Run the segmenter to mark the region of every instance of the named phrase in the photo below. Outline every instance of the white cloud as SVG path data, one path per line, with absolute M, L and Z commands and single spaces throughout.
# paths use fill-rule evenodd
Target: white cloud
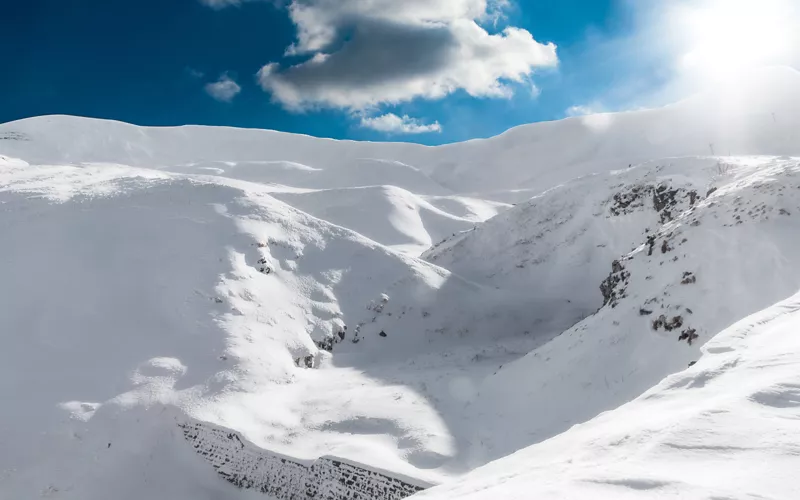
M 241 92 L 241 87 L 232 79 L 227 74 L 223 74 L 217 82 L 209 83 L 205 86 L 205 89 L 208 94 L 215 99 L 221 102 L 230 102 Z
M 435 132 L 441 132 L 442 128 L 438 121 L 431 124 L 423 124 L 418 119 L 412 118 L 407 115 L 401 117 L 392 113 L 388 113 L 383 115 L 375 117 L 362 117 L 360 125 L 361 127 L 389 133 L 411 134 L 415 134 Z
M 388 103 L 394 104 L 418 98 L 437 99 L 461 89 L 475 97 L 508 97 L 514 92 L 508 82 L 527 83 L 535 68 L 557 66 L 556 46 L 537 42 L 528 31 L 512 26 L 492 35 L 478 23 L 498 20 L 506 0 L 293 0 L 287 9 L 297 29 L 296 42 L 286 49 L 288 55 L 305 55 L 309 59 L 294 66 L 282 67 L 276 63 L 266 64 L 258 74 L 259 83 L 274 101 L 291 110 L 325 107 L 361 110 Z
M 568 108 L 565 113 L 566 117 L 571 117 L 591 115 L 598 112 L 592 107 L 588 105 L 575 105 Z
M 588 105 L 575 105 L 567 109 L 565 113 L 567 117 L 579 117 L 584 126 L 597 132 L 601 132 L 605 130 L 610 126 L 614 119 L 614 114 L 605 112 L 602 105 L 596 102 Z
M 203 72 L 196 69 L 195 68 L 187 67 L 186 69 L 186 73 L 191 77 L 197 79 L 201 79 L 205 77 L 205 75 Z
M 209 7 L 215 10 L 221 10 L 230 7 L 238 7 L 247 2 L 254 2 L 258 1 L 262 2 L 269 3 L 276 7 L 280 7 L 285 4 L 288 0 L 199 0 L 200 3 Z
M 237 6 L 241 4 L 243 0 L 198 0 L 203 4 L 216 10 L 220 10 L 232 6 Z

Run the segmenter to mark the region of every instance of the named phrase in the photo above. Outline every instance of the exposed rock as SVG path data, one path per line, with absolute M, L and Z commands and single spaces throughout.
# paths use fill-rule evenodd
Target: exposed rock
M 315 499 L 320 500 L 399 500 L 425 489 L 429 484 L 408 478 L 394 477 L 388 473 L 370 469 L 366 466 L 331 457 L 324 457 L 308 464 L 261 449 L 243 439 L 238 433 L 220 428 L 206 423 L 193 422 L 179 424 L 185 438 L 200 456 L 210 464 L 222 478 L 239 488 L 256 490 L 272 498 L 283 500 Z
M 611 305 L 612 308 L 616 306 L 621 298 L 625 297 L 626 288 L 630 275 L 619 260 L 612 261 L 612 273 L 601 283 L 600 287 L 604 300 L 603 305 Z
M 679 341 L 686 340 L 689 345 L 692 345 L 693 341 L 699 337 L 694 328 L 690 328 L 682 331 L 679 337 Z
M 677 196 L 681 191 L 680 189 L 671 189 L 666 185 L 662 184 L 655 189 L 653 195 L 653 205 L 655 210 L 659 213 L 660 221 L 662 224 L 673 220 L 673 210 L 678 203 Z
M 682 316 L 675 316 L 668 320 L 666 316 L 662 314 L 657 319 L 653 321 L 652 327 L 656 331 L 663 327 L 667 331 L 671 331 L 680 328 L 683 324 L 683 320 Z

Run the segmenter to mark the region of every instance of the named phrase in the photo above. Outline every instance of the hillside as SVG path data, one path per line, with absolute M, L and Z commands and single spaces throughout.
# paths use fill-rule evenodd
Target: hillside
M 482 283 L 503 285 L 521 294 L 528 285 L 532 304 L 540 297 L 551 298 L 553 317 L 587 317 L 552 341 L 483 380 L 470 411 L 476 427 L 503 428 L 505 433 L 481 439 L 490 444 L 487 453 L 495 459 L 519 448 L 520 436 L 537 443 L 637 396 L 665 376 L 698 359 L 700 347 L 722 329 L 743 316 L 754 313 L 796 292 L 800 279 L 795 248 L 800 230 L 796 216 L 800 211 L 799 160 L 784 158 L 725 158 L 718 163 L 707 159 L 673 159 L 644 165 L 591 180 L 592 196 L 584 191 L 585 181 L 581 179 L 538 197 L 431 251 L 426 258 Z M 520 420 L 518 415 L 533 415 L 536 419 Z M 521 387 L 516 381 L 530 381 Z
M 376 160 L 386 174 L 407 179 L 399 184 L 384 178 L 381 182 L 347 177 L 345 182 L 323 174 L 324 182 L 313 186 L 327 188 L 390 184 L 424 195 L 411 184 L 461 193 L 491 193 L 506 197 L 511 190 L 529 189 L 540 191 L 589 173 L 604 172 L 659 158 L 706 155 L 800 155 L 800 72 L 780 66 L 757 72 L 727 88 L 713 88 L 677 104 L 658 109 L 578 117 L 517 127 L 498 136 L 437 147 L 426 147 L 413 144 L 336 141 L 272 131 L 210 127 L 146 128 L 115 122 L 56 116 L 35 118 L 0 125 L 1 154 L 35 163 L 74 162 L 105 162 L 152 168 L 195 166 L 208 172 L 219 167 L 233 177 L 254 181 L 253 175 L 275 183 L 275 173 L 265 173 L 296 164 L 304 166 L 292 176 L 317 177 L 310 169 L 364 173 L 357 163 Z M 219 166 L 219 162 L 234 162 L 232 169 Z M 382 168 L 401 161 L 404 167 Z M 234 166 L 245 161 L 245 168 Z M 258 163 L 272 165 L 263 169 Z
M 694 366 L 668 377 L 635 400 L 549 440 L 516 453 L 477 470 L 460 480 L 416 496 L 421 499 L 538 499 L 785 498 L 795 498 L 800 490 L 796 479 L 800 388 L 796 367 L 800 359 L 797 331 L 800 298 L 796 295 L 728 327 L 702 348 L 702 357 Z
M 193 418 L 238 430 L 257 445 L 307 460 L 330 454 L 434 481 L 450 472 L 434 470 L 456 457 L 452 433 L 443 417 L 458 400 L 449 395 L 449 377 L 458 374 L 478 378 L 509 358 L 509 345 L 521 355 L 541 340 L 513 338 L 538 315 L 503 292 L 471 283 L 437 267 L 390 250 L 351 231 L 308 216 L 270 197 L 268 188 L 240 181 L 218 182 L 116 165 L 38 166 L 4 158 L 2 168 L 2 227 L 7 240 L 0 250 L 5 313 L 0 320 L 7 346 L 0 355 L 4 397 L 17 403 L 3 416 L 3 470 L 13 471 L 3 489 L 20 498 L 51 489 L 69 498 L 101 498 L 130 460 L 143 460 L 177 421 Z M 159 484 L 161 474 L 149 460 L 133 469 Z M 102 451 L 105 470 L 90 472 L 84 470 Z M 110 484 L 89 484 L 84 474 L 107 474 Z M 152 490 L 132 488 L 132 499 Z M 53 473 L 62 460 L 74 467 Z M 42 462 L 42 451 L 54 458 Z
M 99 500 L 118 498 L 228 499 L 266 498 L 395 498 L 443 482 L 421 498 L 528 498 L 528 494 L 641 496 L 678 493 L 697 498 L 740 497 L 733 489 L 779 498 L 791 497 L 792 398 L 790 369 L 794 343 L 789 337 L 795 300 L 773 306 L 800 291 L 800 127 L 800 73 L 775 69 L 743 83 L 739 91 L 759 91 L 745 102 L 726 92 L 697 97 L 662 109 L 586 117 L 519 127 L 497 137 L 444 146 L 336 141 L 269 131 L 205 127 L 153 128 L 59 115 L 0 124 L 0 300 L 5 305 L 0 318 L 0 396 L 10 403 L 0 420 L 0 497 Z M 750 472 L 727 486 L 717 479 L 724 462 L 747 471 L 763 461 L 774 466 L 775 485 L 761 489 Z M 782 443 L 772 451 L 758 450 L 738 430 L 747 424 Z M 689 466 L 719 471 L 705 480 L 678 478 Z M 357 476 L 357 484 L 341 483 L 339 473 Z M 773 430 L 768 423 L 785 414 L 789 417 Z M 692 437 L 712 425 L 720 432 Z M 729 327 L 752 313 L 755 319 Z
M 504 204 L 489 201 L 459 197 L 435 197 L 432 201 L 446 208 L 440 209 L 424 197 L 391 185 L 338 189 L 330 189 L 299 192 L 272 193 L 275 197 L 305 212 L 328 221 L 348 228 L 394 249 L 417 255 L 428 249 L 433 242 L 471 228 L 477 223 L 489 218 L 509 206 Z M 445 210 L 452 210 L 459 216 Z

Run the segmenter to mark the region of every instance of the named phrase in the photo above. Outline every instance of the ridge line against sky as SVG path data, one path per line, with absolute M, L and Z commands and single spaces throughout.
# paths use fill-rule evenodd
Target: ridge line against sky
M 46 114 L 68 114 L 114 119 L 142 125 L 196 124 L 264 128 L 335 138 L 363 140 L 400 140 L 436 144 L 496 135 L 517 125 L 597 112 L 635 109 L 666 104 L 687 96 L 702 86 L 737 79 L 728 70 L 763 64 L 783 64 L 800 68 L 800 48 L 776 51 L 769 39 L 790 36 L 791 25 L 800 23 L 800 8 L 788 0 L 685 0 L 640 2 L 635 0 L 354 0 L 143 0 L 135 2 L 33 0 L 5 6 L 7 39 L 15 41 L 5 64 L 9 76 L 0 80 L 0 122 Z M 734 52 L 740 62 L 725 59 Z

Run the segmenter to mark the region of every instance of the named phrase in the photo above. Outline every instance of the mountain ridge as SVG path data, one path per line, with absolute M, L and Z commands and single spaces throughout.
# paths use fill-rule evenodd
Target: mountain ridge
M 0 333 L 0 397 L 13 402 L 0 420 L 0 492 L 19 499 L 45 494 L 78 500 L 158 498 L 165 490 L 174 499 L 264 498 L 234 488 L 215 475 L 226 458 L 246 469 L 252 454 L 224 458 L 215 442 L 193 449 L 178 426 L 188 421 L 232 431 L 259 448 L 303 462 L 330 455 L 429 483 L 445 483 L 420 497 L 557 495 L 636 498 L 679 492 L 695 498 L 738 497 L 716 475 L 700 482 L 679 481 L 681 455 L 694 464 L 734 463 L 745 470 L 764 458 L 777 466 L 775 498 L 791 490 L 791 423 L 776 434 L 766 428 L 770 418 L 798 419 L 792 374 L 783 370 L 773 338 L 794 349 L 791 337 L 755 322 L 749 341 L 738 326 L 716 334 L 748 315 L 793 309 L 795 300 L 771 307 L 799 290 L 800 178 L 800 156 L 800 84 L 791 71 L 729 92 L 773 86 L 775 90 L 736 109 L 713 109 L 733 95 L 696 107 L 691 100 L 665 109 L 530 125 L 490 139 L 440 147 L 335 141 L 232 129 L 203 127 L 166 130 L 56 116 L 0 125 L 0 270 Z M 744 423 L 715 415 L 686 420 L 686 404 L 698 403 L 695 393 L 739 401 L 729 408 L 786 445 L 766 454 L 736 432 Z M 653 432 L 663 437 L 670 418 L 684 426 L 662 451 L 671 464 L 662 475 L 641 472 L 660 457 L 646 454 Z M 692 434 L 692 429 L 715 429 L 736 441 L 732 448 Z M 615 462 L 603 469 L 602 454 L 647 457 L 632 469 Z M 766 367 L 750 393 L 741 384 L 748 374 L 737 366 Z M 719 156 L 728 141 L 753 155 Z M 759 493 L 752 475 L 742 474 L 741 491 Z M 225 454 L 244 448 L 225 442 Z M 626 438 L 626 419 L 637 432 Z M 657 415 L 655 431 L 645 424 Z

